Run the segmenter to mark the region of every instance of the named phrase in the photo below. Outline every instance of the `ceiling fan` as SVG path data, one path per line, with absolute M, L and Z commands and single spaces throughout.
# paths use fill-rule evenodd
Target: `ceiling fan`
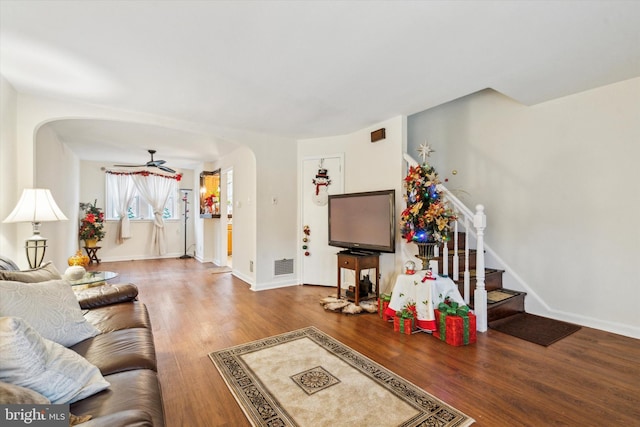
M 154 155 L 157 151 L 149 149 L 148 151 L 151 156 L 151 160 L 145 164 L 141 165 L 113 165 L 116 167 L 155 167 L 167 172 L 171 173 L 175 173 L 176 171 L 164 165 L 167 162 L 164 160 L 154 160 Z

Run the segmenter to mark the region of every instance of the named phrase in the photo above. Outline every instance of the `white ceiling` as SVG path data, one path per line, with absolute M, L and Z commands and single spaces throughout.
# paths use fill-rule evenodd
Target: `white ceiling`
M 346 134 L 398 115 L 410 115 L 489 87 L 527 105 L 535 104 L 640 75 L 640 1 L 170 1 L 0 1 L 0 72 L 18 91 L 154 115 L 192 123 L 201 129 L 228 129 L 299 138 Z M 157 148 L 156 157 L 179 162 L 213 160 L 233 147 L 214 131 L 198 135 L 115 122 L 82 123 L 67 121 L 54 125 L 56 130 L 82 158 L 137 162 L 147 161 L 146 148 Z

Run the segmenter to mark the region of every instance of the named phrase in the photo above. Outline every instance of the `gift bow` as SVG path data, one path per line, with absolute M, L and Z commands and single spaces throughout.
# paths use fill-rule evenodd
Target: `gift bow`
M 446 315 L 451 315 L 463 317 L 467 317 L 469 310 L 469 306 L 465 305 L 460 307 L 457 302 L 448 302 L 450 303 L 441 302 L 438 307 L 441 312 Z
M 465 305 L 460 307 L 458 303 L 449 301 L 448 303 L 442 302 L 437 306 L 442 315 L 440 317 L 440 323 L 439 327 L 441 340 L 446 340 L 446 317 L 449 315 L 462 317 L 463 323 L 463 344 L 469 344 L 469 306 Z

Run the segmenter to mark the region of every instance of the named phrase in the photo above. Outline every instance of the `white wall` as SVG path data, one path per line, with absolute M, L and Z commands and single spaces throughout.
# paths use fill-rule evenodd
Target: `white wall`
M 345 193 L 392 189 L 396 189 L 396 218 L 398 223 L 400 212 L 404 207 L 402 182 L 404 170 L 402 153 L 406 138 L 406 119 L 399 116 L 347 135 L 300 140 L 298 146 L 298 164 L 300 169 L 305 157 L 328 155 L 344 153 L 345 162 L 344 171 Z M 380 260 L 381 279 L 380 288 L 382 292 L 390 292 L 395 281 L 395 276 L 401 272 L 404 257 L 402 244 L 396 227 L 396 254 L 382 254 Z M 386 128 L 386 139 L 371 144 L 370 132 L 381 128 Z M 302 225 L 298 219 L 298 241 L 302 240 Z M 298 247 L 298 258 L 302 257 L 302 250 Z M 307 185 L 310 183 L 300 183 L 300 185 Z M 337 257 L 335 263 L 337 270 Z
M 26 258 L 23 254 L 23 250 L 19 251 L 17 235 L 18 224 L 5 224 L 1 222 L 10 214 L 19 199 L 22 189 L 16 187 L 17 167 L 17 140 L 16 131 L 17 109 L 17 93 L 5 78 L 0 75 L 0 196 L 0 255 L 7 257 L 17 263 L 20 262 L 23 266 L 27 266 Z M 25 234 L 24 239 L 30 236 Z
M 67 221 L 58 222 L 42 223 L 41 234 L 48 239 L 45 260 L 51 260 L 62 274 L 68 266 L 67 259 L 78 250 L 77 240 L 78 224 L 78 191 L 83 180 L 79 172 L 79 159 L 57 136 L 49 127 L 43 126 L 37 131 L 36 140 L 36 164 L 37 174 L 35 182 L 35 186 L 39 188 L 49 188 L 56 203 L 68 219 Z M 60 179 L 61 175 L 65 179 Z
M 255 232 L 257 236 L 254 267 L 256 274 L 256 283 L 251 289 L 259 290 L 298 284 L 297 276 L 291 275 L 275 276 L 274 261 L 285 259 L 295 259 L 297 251 L 297 213 L 298 203 L 296 157 L 296 141 L 287 139 L 267 138 L 263 140 L 257 140 L 251 145 L 256 159 L 256 180 L 255 193 L 234 194 L 235 198 L 243 204 L 244 209 L 255 210 L 256 220 Z M 234 269 L 237 262 L 251 262 L 252 260 L 239 260 L 234 254 Z M 234 232 L 236 231 L 235 212 L 234 207 Z M 233 186 L 242 192 L 242 185 Z M 277 198 L 277 204 L 273 204 L 272 199 Z M 238 178 L 234 171 L 234 181 Z
M 494 91 L 486 90 L 409 117 L 408 126 L 410 153 L 414 155 L 418 145 L 427 139 L 436 149 L 430 160 L 443 177 L 449 177 L 448 187 L 467 191 L 467 205 L 485 204 L 488 221 L 485 241 L 524 282 L 511 284 L 533 292 L 533 298 L 527 297 L 527 311 L 640 338 L 640 320 L 637 303 L 640 299 L 640 270 L 636 267 L 640 254 L 640 229 L 631 222 L 640 213 L 640 169 L 637 165 L 640 154 L 640 77 L 530 107 L 524 106 Z

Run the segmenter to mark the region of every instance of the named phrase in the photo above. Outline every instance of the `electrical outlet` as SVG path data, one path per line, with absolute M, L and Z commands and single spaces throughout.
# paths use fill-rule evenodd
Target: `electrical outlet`
M 249 266 L 250 272 L 253 272 L 254 270 L 254 263 L 252 260 L 249 262 Z

